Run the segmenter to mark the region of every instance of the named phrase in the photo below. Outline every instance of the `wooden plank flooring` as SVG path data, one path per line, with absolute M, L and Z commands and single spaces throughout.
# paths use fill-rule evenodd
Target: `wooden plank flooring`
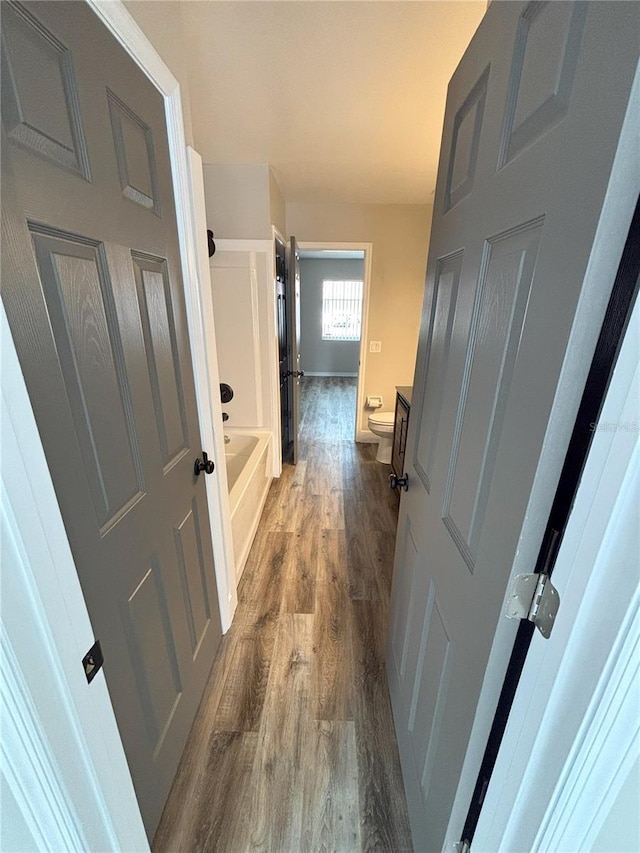
M 296 467 L 288 465 L 272 486 L 238 592 L 239 603 L 231 630 L 224 637 L 154 842 L 153 853 L 169 851 L 304 853 L 404 852 L 412 849 L 384 665 L 384 645 L 397 515 L 397 496 L 388 489 L 389 467 L 375 462 L 374 446 L 354 444 L 355 379 L 303 378 L 300 429 L 301 459 Z

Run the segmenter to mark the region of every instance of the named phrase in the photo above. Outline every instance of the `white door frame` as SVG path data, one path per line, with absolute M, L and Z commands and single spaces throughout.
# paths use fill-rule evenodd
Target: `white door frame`
M 356 411 L 354 434 L 354 440 L 358 442 L 370 442 L 376 438 L 363 426 L 364 394 L 364 383 L 363 378 L 366 372 L 369 309 L 371 278 L 373 243 L 367 242 L 331 242 L 297 241 L 298 249 L 306 251 L 319 251 L 323 250 L 340 251 L 364 251 L 363 288 L 362 317 L 359 356 Z
M 148 846 L 103 672 L 88 687 L 80 661 L 94 641 L 94 635 L 4 309 L 0 306 L 2 357 L 2 504 L 3 544 L 8 550 L 12 570 L 3 580 L 2 645 L 4 710 L 15 710 L 11 720 L 17 724 L 9 730 L 3 716 L 2 774 L 12 793 L 15 809 L 3 801 L 3 833 L 11 831 L 11 820 L 25 821 L 33 842 L 44 851 L 55 837 L 68 850 L 104 849 L 145 850 Z M 214 418 L 221 424 L 220 401 L 210 391 L 217 386 L 217 358 L 210 330 L 212 323 L 208 266 L 200 259 L 203 239 L 206 246 L 202 178 L 196 153 L 191 154 L 192 174 L 188 167 L 179 84 L 120 0 L 85 0 L 109 30 L 164 97 L 187 315 L 203 447 L 210 448 L 218 471 L 224 471 L 223 438 Z M 207 499 L 211 518 L 217 584 L 223 632 L 228 629 L 237 603 L 228 523 L 217 478 L 207 478 Z M 34 660 L 46 663 L 49 680 L 38 679 Z M 21 624 L 11 621 L 15 611 L 25 615 Z M 9 590 L 6 584 L 9 574 L 16 585 Z M 67 757 L 72 744 L 73 760 Z

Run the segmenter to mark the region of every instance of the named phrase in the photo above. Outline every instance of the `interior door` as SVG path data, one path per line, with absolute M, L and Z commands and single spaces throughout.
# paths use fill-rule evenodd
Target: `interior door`
M 289 246 L 288 259 L 288 287 L 290 331 L 289 364 L 289 373 L 291 393 L 291 437 L 293 448 L 293 464 L 297 463 L 299 456 L 300 388 L 300 379 L 303 374 L 300 368 L 300 332 L 301 328 L 300 313 L 300 271 L 299 256 L 295 237 L 291 237 Z
M 281 452 L 283 461 L 291 459 L 293 451 L 291 408 L 290 349 L 290 330 L 288 296 L 288 291 L 286 279 L 286 250 L 284 244 L 277 238 L 275 244 L 277 316 L 278 338 L 278 360 L 281 434 Z
M 512 566 L 515 558 L 568 339 L 586 271 L 638 59 L 638 6 L 626 3 L 493 2 L 449 85 L 406 457 L 409 486 L 400 507 L 387 651 L 390 688 L 415 847 L 416 851 L 441 851 Z
M 163 99 L 84 3 L 3 4 L 2 16 L 2 293 L 91 619 L 105 657 L 104 671 L 148 834 L 154 832 L 208 676 L 221 633 L 204 477 L 194 475 L 194 457 L 202 456 L 183 295 Z

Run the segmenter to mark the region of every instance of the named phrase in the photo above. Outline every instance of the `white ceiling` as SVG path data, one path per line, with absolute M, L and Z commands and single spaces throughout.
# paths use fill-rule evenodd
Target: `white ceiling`
M 406 3 L 393 0 L 281 0 L 219 1 L 182 3 L 180 7 L 186 39 L 195 144 L 206 162 L 270 164 L 286 201 L 430 204 L 434 190 L 447 83 L 485 11 L 486 0 L 415 0 Z

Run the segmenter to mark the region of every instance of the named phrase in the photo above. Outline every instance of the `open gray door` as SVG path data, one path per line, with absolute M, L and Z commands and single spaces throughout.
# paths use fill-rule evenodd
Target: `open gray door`
M 2 4 L 2 294 L 94 630 L 104 653 L 106 679 L 148 835 L 154 832 L 204 688 L 221 634 L 204 475 L 195 475 L 194 460 L 202 455 L 185 311 L 163 98 L 83 2 Z
M 289 366 L 291 413 L 291 438 L 293 446 L 293 463 L 297 463 L 299 456 L 300 387 L 300 379 L 303 374 L 300 368 L 300 271 L 299 256 L 295 237 L 291 237 L 288 250 L 287 276 L 288 296 L 288 314 L 290 327 L 289 342 Z
M 542 512 L 530 499 L 569 338 L 593 248 L 638 62 L 639 4 L 620 2 L 493 2 L 449 85 L 405 465 L 410 481 L 400 507 L 387 651 L 390 688 L 415 848 L 423 853 L 442 849 L 509 578 L 528 513 Z M 596 341 L 616 269 L 603 285 L 602 313 L 594 319 L 593 347 Z M 573 423 L 580 394 L 565 415 Z M 534 561 L 540 542 L 529 544 Z M 496 681 L 496 702 L 504 671 Z

